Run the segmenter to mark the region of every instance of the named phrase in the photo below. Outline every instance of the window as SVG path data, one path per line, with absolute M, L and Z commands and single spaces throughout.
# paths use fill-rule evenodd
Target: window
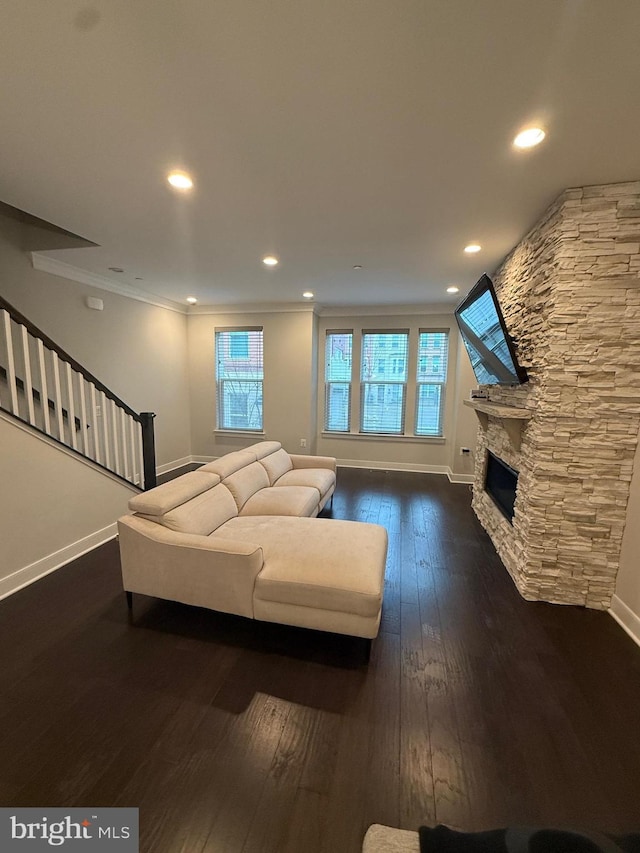
M 362 336 L 361 377 L 360 389 L 361 405 L 361 432 L 383 434 L 403 434 L 404 430 L 407 371 L 408 330 L 397 331 L 363 331 Z
M 367 435 L 443 438 L 444 429 L 444 409 L 449 331 L 393 329 L 359 330 L 326 330 L 325 346 L 324 432 Z M 352 392 L 353 385 L 359 379 L 359 388 Z M 355 345 L 355 366 L 353 355 Z
M 350 410 L 352 366 L 352 347 L 353 333 L 349 331 L 327 331 L 325 346 L 325 417 L 324 430 L 331 432 L 350 432 Z
M 263 426 L 263 332 L 261 328 L 240 328 L 215 331 L 217 428 L 233 430 L 262 430 Z
M 419 334 L 417 372 L 415 434 L 425 436 L 443 436 L 444 391 L 447 370 L 448 332 L 432 332 L 421 330 Z

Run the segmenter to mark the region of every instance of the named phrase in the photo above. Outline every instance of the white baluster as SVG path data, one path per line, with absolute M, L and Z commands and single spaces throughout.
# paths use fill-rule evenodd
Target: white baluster
M 83 376 L 79 373 L 78 377 L 80 393 L 81 424 L 82 449 L 85 456 L 90 456 L 87 417 L 87 412 L 85 390 L 85 381 Z
M 30 358 L 28 333 L 25 326 L 20 326 L 21 332 L 23 355 L 25 375 L 24 376 L 24 390 L 27 402 L 28 410 L 28 417 L 30 425 L 35 425 L 35 415 L 33 397 L 33 387 Z
M 40 380 L 41 406 L 43 414 L 43 418 L 44 428 L 47 435 L 51 435 L 51 428 L 49 408 L 48 384 L 46 371 L 45 354 L 44 346 L 42 340 L 37 339 L 37 345 Z
M 73 384 L 73 371 L 71 365 L 66 361 L 66 378 L 68 402 L 67 411 L 68 409 L 68 422 L 70 433 L 71 446 L 77 450 L 77 439 L 75 419 L 75 398 Z
M 56 418 L 58 429 L 58 437 L 61 442 L 65 442 L 62 408 L 62 401 L 60 377 L 59 360 L 56 352 L 51 350 L 52 356 L 54 387 L 54 402 Z
M 114 454 L 114 466 L 113 470 L 118 474 L 121 474 L 121 466 L 119 445 L 118 438 L 118 420 L 116 404 L 110 399 L 111 407 L 111 419 L 113 432 Z
M 136 467 L 136 448 L 135 421 L 133 417 L 128 416 L 129 434 L 129 445 L 132 464 L 131 480 L 135 485 L 139 480 L 139 476 Z
M 107 405 L 107 399 L 105 393 L 100 391 L 101 399 L 101 409 L 102 429 L 104 441 L 105 456 L 105 460 L 104 464 L 106 468 L 111 469 L 111 459 L 109 433 L 109 419 Z
M 102 457 L 100 446 L 100 438 L 98 409 L 96 397 L 96 389 L 94 384 L 90 382 L 90 395 L 92 415 L 93 440 L 94 458 L 100 465 Z
M 3 309 L 2 311 L 7 351 L 7 380 L 10 396 L 11 410 L 14 415 L 19 416 L 14 355 L 12 338 L 11 321 L 9 313 Z
M 124 475 L 125 479 L 130 480 L 130 474 L 128 450 L 126 420 L 127 416 L 125 411 L 121 407 L 120 412 L 120 420 L 124 469 Z

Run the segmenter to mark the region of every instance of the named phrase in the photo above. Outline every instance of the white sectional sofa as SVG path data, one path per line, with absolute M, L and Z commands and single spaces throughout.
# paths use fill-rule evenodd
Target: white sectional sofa
M 123 583 L 131 607 L 133 591 L 251 618 L 372 639 L 377 635 L 380 622 L 387 546 L 387 531 L 378 525 L 316 517 L 332 496 L 336 485 L 336 461 L 329 457 L 289 455 L 278 442 L 266 441 L 222 457 L 194 471 L 137 496 L 128 503 L 133 513 L 118 520 Z

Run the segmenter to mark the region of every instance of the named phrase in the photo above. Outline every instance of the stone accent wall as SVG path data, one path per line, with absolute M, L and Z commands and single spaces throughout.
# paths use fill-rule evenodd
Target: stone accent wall
M 514 448 L 499 419 L 490 417 L 487 431 L 479 430 L 473 507 L 524 598 L 607 609 L 614 591 L 634 458 L 640 424 L 640 181 L 566 190 L 492 276 L 509 331 L 516 342 L 519 359 L 529 372 L 530 382 L 518 388 L 489 387 L 491 401 L 530 408 L 535 414 L 524 430 L 520 451 Z M 486 447 L 520 472 L 513 526 L 501 515 L 483 489 Z

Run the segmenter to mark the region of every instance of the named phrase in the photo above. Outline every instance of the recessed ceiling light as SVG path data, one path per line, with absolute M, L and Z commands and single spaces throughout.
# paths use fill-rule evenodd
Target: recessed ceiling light
M 360 270 L 363 268 L 362 265 L 356 264 L 357 265 L 353 265 L 353 269 L 356 270 Z
M 481 251 L 481 247 L 478 243 L 468 244 L 464 249 L 464 252 L 468 254 L 474 254 Z
M 523 149 L 530 148 L 535 146 L 542 142 L 545 137 L 545 133 L 541 128 L 533 127 L 524 130 L 517 135 L 513 141 L 513 145 L 518 148 Z
M 459 287 L 455 286 L 451 286 L 447 287 L 447 292 L 452 294 L 460 292 L 459 291 Z
M 263 258 L 263 263 L 267 266 L 272 266 L 270 267 L 276 266 L 279 262 L 278 258 L 274 256 L 267 256 Z
M 193 188 L 193 180 L 188 173 L 181 171 L 173 171 L 167 176 L 167 180 L 172 187 L 182 190 L 187 190 Z
M 310 299 L 314 297 L 314 293 L 310 291 L 306 291 L 302 294 L 304 298 Z
M 189 304 L 193 305 L 197 304 L 198 301 L 197 298 L 193 297 L 187 297 L 186 300 Z

